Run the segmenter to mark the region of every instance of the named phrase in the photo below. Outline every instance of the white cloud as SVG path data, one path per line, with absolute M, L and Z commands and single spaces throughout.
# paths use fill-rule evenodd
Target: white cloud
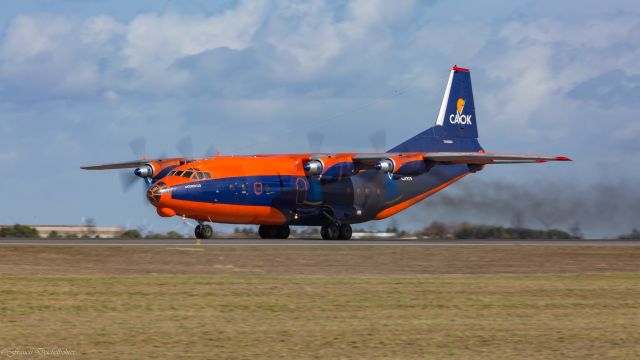
M 15 18 L 8 29 L 2 47 L 2 52 L 0 57 L 4 62 L 13 63 L 18 63 L 24 61 L 29 58 L 51 51 L 60 45 L 61 40 L 72 31 L 72 26 L 65 18 L 53 16 L 54 17 L 46 17 L 41 15 L 31 16 L 22 15 Z
M 413 0 L 393 2 L 377 1 L 352 1 L 341 11 L 321 1 L 301 2 L 274 2 L 270 8 L 266 1 L 244 1 L 229 10 L 207 17 L 183 14 L 173 11 L 162 13 L 142 13 L 125 25 L 106 15 L 85 18 L 45 15 L 22 15 L 12 21 L 0 46 L 0 75 L 24 94 L 43 98 L 73 96 L 99 96 L 107 91 L 159 94 L 179 94 L 192 82 L 196 82 L 201 78 L 200 74 L 192 74 L 187 66 L 175 66 L 180 60 L 212 50 L 223 48 L 236 50 L 255 49 L 263 55 L 258 59 L 268 65 L 269 72 L 261 75 L 287 81 L 294 79 L 307 80 L 323 76 L 324 70 L 331 70 L 337 58 L 366 53 L 373 59 L 392 51 L 389 26 L 400 23 L 411 15 L 415 5 Z M 347 59 L 343 64 L 352 68 L 362 66 Z
M 506 23 L 499 35 L 513 45 L 526 41 L 549 44 L 554 43 L 561 43 L 571 48 L 585 47 L 590 48 L 599 48 L 608 47 L 615 43 L 628 41 L 628 33 L 638 26 L 638 21 L 635 17 L 618 17 L 602 19 L 594 19 L 582 22 L 570 22 L 547 18 L 526 23 L 516 22 Z
M 122 50 L 122 54 L 126 61 L 126 66 L 143 71 L 149 67 L 156 68 L 166 68 L 178 59 L 186 56 L 199 54 L 207 50 L 223 47 L 234 49 L 243 49 L 249 46 L 251 39 L 258 28 L 264 16 L 265 6 L 264 1 L 244 1 L 237 8 L 209 17 L 202 17 L 183 15 L 178 13 L 154 14 L 143 14 L 138 16 L 128 25 L 125 44 Z
M 280 2 L 274 15 L 270 19 L 264 38 L 265 43 L 275 48 L 281 57 L 276 61 L 285 61 L 287 66 L 279 66 L 275 69 L 282 71 L 284 76 L 292 76 L 292 71 L 296 71 L 296 75 L 306 78 L 317 76 L 322 70 L 330 70 L 333 60 L 346 54 L 369 54 L 373 57 L 383 51 L 393 51 L 389 39 L 389 26 L 407 19 L 415 5 L 414 1 L 354 1 L 349 3 L 342 16 L 338 16 L 337 12 L 325 2 L 317 0 L 309 2 Z M 289 57 L 295 61 L 288 61 Z
M 15 18 L 8 27 L 0 48 L 0 75 L 18 87 L 27 90 L 32 88 L 42 96 L 91 95 L 104 88 L 112 87 L 145 93 L 171 92 L 173 88 L 182 85 L 189 77 L 182 71 L 170 68 L 178 59 L 220 47 L 243 49 L 250 45 L 251 39 L 264 17 L 264 2 L 254 1 L 245 1 L 233 9 L 210 17 L 195 17 L 172 12 L 163 14 L 142 14 L 136 17 L 128 24 L 122 24 L 108 16 L 98 16 L 81 19 L 73 17 L 45 15 L 22 15 Z

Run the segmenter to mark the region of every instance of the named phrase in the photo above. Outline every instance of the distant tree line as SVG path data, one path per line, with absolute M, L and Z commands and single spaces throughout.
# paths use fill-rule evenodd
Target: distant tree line
M 453 225 L 437 222 L 433 222 L 417 234 L 430 238 L 443 239 L 541 239 L 572 239 L 581 238 L 562 230 L 556 229 L 543 230 L 524 228 L 517 228 L 489 225 L 480 225 L 465 223 Z
M 39 234 L 35 228 L 18 224 L 14 225 L 0 228 L 0 238 L 38 238 Z
M 24 225 L 17 224 L 10 226 L 6 226 L 0 227 L 0 238 L 39 238 L 40 236 L 36 228 Z M 143 238 L 164 239 L 162 238 L 183 238 L 183 235 L 175 231 L 170 231 L 166 233 L 162 233 L 152 232 L 144 235 L 138 230 L 133 229 L 125 231 L 118 236 L 120 238 L 136 239 Z M 78 238 L 78 235 L 72 234 L 62 234 L 54 230 L 47 235 L 47 238 Z M 93 235 L 89 235 L 89 237 L 94 237 Z
M 573 230 L 569 232 L 557 229 L 542 230 L 517 227 L 508 227 L 489 225 L 480 225 L 467 223 L 455 224 L 448 224 L 436 221 L 414 233 L 402 230 L 395 226 L 391 226 L 384 230 L 386 232 L 395 233 L 401 236 L 414 236 L 437 239 L 578 239 L 582 238 L 581 233 Z M 0 238 L 36 238 L 40 237 L 36 229 L 25 225 L 16 224 L 11 226 L 0 227 Z M 118 238 L 131 239 L 149 238 L 154 239 L 177 239 L 185 237 L 176 231 L 171 231 L 164 233 L 152 232 L 145 234 L 135 229 L 129 229 L 120 234 Z M 234 234 L 241 236 L 257 236 L 256 227 L 235 227 Z M 299 235 L 314 236 L 318 234 L 318 227 L 305 227 L 301 229 L 292 229 L 292 234 Z M 640 240 L 640 231 L 636 227 L 629 233 L 618 236 L 618 239 L 635 240 Z M 77 235 L 63 235 L 53 230 L 47 237 L 52 238 L 77 238 Z M 363 229 L 354 229 L 354 232 L 368 232 Z
M 640 240 L 640 232 L 638 229 L 634 228 L 635 229 L 632 229 L 631 233 L 622 235 L 619 236 L 618 239 L 625 240 Z

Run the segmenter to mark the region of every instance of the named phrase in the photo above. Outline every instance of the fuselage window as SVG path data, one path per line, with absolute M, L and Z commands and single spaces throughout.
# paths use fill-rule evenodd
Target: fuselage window
M 257 196 L 258 195 L 262 194 L 262 183 L 258 182 L 254 183 L 254 192 Z

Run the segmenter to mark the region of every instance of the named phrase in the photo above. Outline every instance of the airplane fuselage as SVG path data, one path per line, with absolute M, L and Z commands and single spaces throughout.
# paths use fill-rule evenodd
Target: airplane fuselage
M 427 171 L 414 175 L 401 175 L 384 173 L 371 169 L 355 171 L 347 176 L 310 178 L 303 168 L 303 159 L 309 159 L 309 154 L 297 155 L 268 155 L 217 157 L 166 168 L 164 176 L 159 176 L 149 189 L 148 198 L 162 216 L 182 216 L 202 221 L 239 224 L 282 225 L 323 225 L 329 216 L 341 222 L 350 224 L 383 219 L 399 212 L 456 181 L 471 171 L 467 165 L 437 165 Z M 209 179 L 198 179 L 197 172 L 210 175 Z

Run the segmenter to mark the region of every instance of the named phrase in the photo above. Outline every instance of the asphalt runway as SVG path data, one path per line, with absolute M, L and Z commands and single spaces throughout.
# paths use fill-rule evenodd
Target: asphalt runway
M 634 240 L 413 240 L 391 239 L 365 239 L 342 241 L 307 239 L 275 239 L 271 240 L 257 239 L 218 239 L 201 240 L 199 246 L 214 247 L 282 247 L 327 246 L 340 247 L 363 246 L 383 247 L 398 246 L 409 247 L 413 246 L 424 247 L 555 247 L 640 247 L 640 241 Z M 192 246 L 196 245 L 196 239 L 57 239 L 35 238 L 21 238 L 17 239 L 0 239 L 0 246 L 128 246 L 159 247 Z

